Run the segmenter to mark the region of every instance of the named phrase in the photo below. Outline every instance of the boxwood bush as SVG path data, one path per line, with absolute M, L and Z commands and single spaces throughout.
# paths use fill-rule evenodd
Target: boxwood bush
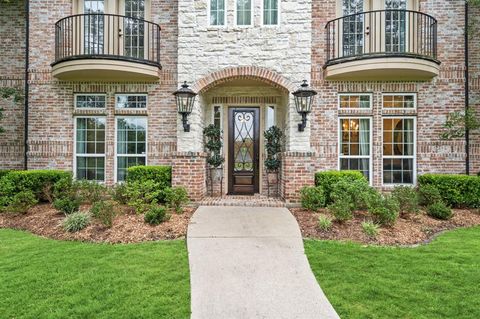
M 63 178 L 71 178 L 71 173 L 69 172 L 57 170 L 28 170 L 26 171 L 11 171 L 4 175 L 0 180 L 0 197 L 3 198 L 1 205 L 6 205 L 2 202 L 8 200 L 8 198 L 12 198 L 16 193 L 27 191 L 31 191 L 39 201 L 47 201 L 48 199 L 44 192 L 46 189 L 50 189 L 56 182 Z
M 346 180 L 344 181 L 365 180 L 366 182 L 366 179 L 362 173 L 358 171 L 353 171 L 346 170 L 342 171 L 329 171 L 317 172 L 315 175 L 315 185 L 321 187 L 324 191 L 326 199 L 326 204 L 329 204 L 333 202 L 333 199 L 331 197 L 331 193 L 334 185 L 340 181 Z
M 443 201 L 447 206 L 456 207 L 465 207 L 480 208 L 480 177 L 476 176 L 459 175 L 449 174 L 427 174 L 419 176 L 418 180 L 420 188 L 425 185 L 431 185 L 438 189 L 441 195 Z
M 171 187 L 172 175 L 172 170 L 170 166 L 134 166 L 127 169 L 127 175 L 126 179 L 127 185 L 127 190 L 135 185 L 138 186 L 143 183 L 148 181 L 155 183 L 155 190 L 158 191 L 158 195 L 157 200 L 162 203 L 165 202 L 165 197 L 164 190 L 169 187 Z

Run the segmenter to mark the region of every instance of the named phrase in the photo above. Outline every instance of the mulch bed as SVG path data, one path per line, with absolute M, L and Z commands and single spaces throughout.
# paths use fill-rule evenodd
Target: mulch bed
M 382 227 L 378 236 L 374 240 L 363 233 L 361 223 L 369 219 L 366 212 L 356 212 L 353 219 L 342 224 L 334 221 L 331 229 L 327 231 L 323 231 L 318 228 L 318 216 L 324 215 L 334 219 L 332 215 L 325 209 L 315 213 L 310 211 L 299 208 L 294 208 L 290 210 L 296 218 L 300 226 L 302 234 L 304 238 L 310 238 L 332 240 L 341 240 L 358 242 L 368 244 L 406 246 L 414 245 L 424 243 L 430 241 L 437 234 L 443 231 L 463 227 L 467 227 L 480 225 L 480 215 L 479 211 L 454 209 L 454 218 L 447 221 L 439 220 L 430 217 L 423 213 L 417 215 L 413 214 L 406 216 L 401 216 L 393 227 Z
M 122 213 L 116 216 L 112 228 L 107 228 L 99 221 L 93 218 L 91 224 L 86 228 L 75 233 L 70 233 L 63 230 L 61 224 L 65 216 L 56 210 L 49 204 L 42 204 L 31 208 L 27 214 L 17 214 L 15 215 L 7 213 L 0 214 L 0 228 L 10 228 L 20 230 L 25 230 L 44 237 L 60 240 L 73 240 L 91 242 L 122 243 L 134 243 L 148 241 L 184 238 L 186 235 L 188 223 L 196 208 L 186 207 L 182 214 L 171 213 L 171 219 L 157 226 L 151 226 L 144 222 L 143 215 L 137 215 L 131 209 L 126 206 L 120 208 Z M 88 211 L 89 206 L 82 206 L 80 211 Z

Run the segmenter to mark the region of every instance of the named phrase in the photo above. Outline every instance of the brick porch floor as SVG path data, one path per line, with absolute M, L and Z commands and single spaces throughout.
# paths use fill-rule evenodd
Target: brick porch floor
M 286 203 L 279 198 L 268 197 L 260 194 L 257 194 L 252 196 L 244 195 L 227 195 L 219 197 L 207 197 L 198 203 L 201 206 L 236 206 L 259 207 L 286 207 Z

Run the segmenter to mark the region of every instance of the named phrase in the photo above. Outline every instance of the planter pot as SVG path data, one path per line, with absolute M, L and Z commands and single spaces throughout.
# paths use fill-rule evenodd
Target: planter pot
M 267 177 L 269 185 L 270 184 L 277 184 L 278 182 L 278 172 L 267 172 Z
M 223 174 L 223 168 L 221 167 L 217 168 L 210 168 L 211 178 L 212 178 L 212 182 L 220 182 L 222 180 Z

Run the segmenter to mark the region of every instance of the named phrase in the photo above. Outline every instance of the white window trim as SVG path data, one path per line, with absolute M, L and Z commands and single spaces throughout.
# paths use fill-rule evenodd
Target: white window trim
M 223 130 L 223 122 L 224 118 L 223 113 L 223 108 L 224 110 L 223 104 L 213 104 L 212 106 L 211 123 L 214 124 L 215 124 L 215 107 L 219 107 L 220 113 L 220 129 Z
M 271 28 L 269 27 L 273 28 L 278 27 L 281 23 L 280 16 L 281 18 L 281 0 L 277 0 L 277 8 L 278 6 L 277 15 L 277 24 L 264 24 L 264 10 L 265 0 L 262 0 L 261 5 L 262 5 L 261 10 L 261 21 L 260 25 L 264 27 Z
M 396 111 L 413 110 L 413 111 L 417 110 L 417 93 L 408 92 L 402 92 L 398 93 L 397 92 L 393 93 L 382 93 L 381 100 L 381 106 L 382 110 L 392 110 Z M 412 108 L 385 108 L 384 105 L 384 96 L 413 96 L 414 98 L 414 107 Z
M 105 166 L 104 171 L 104 178 L 103 182 L 101 181 L 96 181 L 99 183 L 105 183 L 106 179 L 106 171 L 107 166 L 106 159 L 107 137 L 107 120 L 106 116 L 101 116 L 103 115 L 98 116 L 92 115 L 91 116 L 87 115 L 86 116 L 80 115 L 82 116 L 76 116 L 72 119 L 74 119 L 74 131 L 73 146 L 74 150 L 73 163 L 73 177 L 76 181 L 77 177 L 77 156 L 86 157 L 103 157 L 104 159 Z M 79 119 L 80 118 L 101 118 L 105 119 L 105 139 L 104 144 L 105 142 L 105 147 L 103 155 L 101 154 L 78 154 L 77 151 L 77 119 Z
M 273 125 L 278 127 L 277 122 L 278 111 L 278 107 L 277 104 L 273 103 L 267 103 L 269 104 L 265 104 L 264 111 L 264 126 L 266 131 L 268 128 L 268 108 L 271 106 L 275 107 L 274 108 L 274 123 Z
M 381 167 L 380 171 L 381 175 L 381 182 L 383 187 L 390 187 L 392 188 L 396 186 L 417 186 L 417 120 L 416 116 L 403 116 L 389 115 L 387 116 L 382 116 L 381 123 L 381 150 L 382 154 L 381 159 Z M 413 147 L 413 156 L 400 156 L 396 155 L 390 156 L 384 156 L 383 152 L 384 138 L 383 139 L 384 131 L 384 127 L 383 120 L 387 118 L 390 119 L 413 119 L 414 134 L 413 139 L 414 140 Z M 394 158 L 401 159 L 413 159 L 413 179 L 412 184 L 398 183 L 399 184 L 393 183 L 384 184 L 384 173 L 383 160 L 386 159 L 396 159 Z
M 75 93 L 74 96 L 74 109 L 77 110 L 105 110 L 107 105 L 107 95 L 104 93 Z M 77 97 L 79 96 L 104 96 L 105 98 L 105 107 L 101 108 L 94 108 L 88 107 L 82 108 L 77 107 Z
M 117 174 L 118 162 L 118 156 L 127 157 L 137 157 L 144 156 L 141 154 L 118 154 L 117 149 L 118 140 L 117 142 L 118 127 L 118 119 L 127 118 L 145 118 L 147 123 L 145 133 L 146 138 L 145 143 L 145 166 L 149 165 L 148 164 L 148 134 L 149 128 L 148 117 L 146 116 L 115 116 L 115 131 L 114 140 L 115 138 L 114 145 L 114 182 L 117 183 L 119 182 L 117 178 L 118 178 Z
M 337 168 L 340 172 L 341 168 L 341 158 L 366 158 L 366 156 L 352 155 L 341 155 L 342 138 L 341 131 L 342 133 L 341 120 L 346 119 L 369 119 L 369 137 L 370 141 L 369 146 L 369 184 L 373 186 L 373 118 L 370 116 L 358 116 L 353 115 L 349 116 L 339 116 L 338 119 L 338 151 Z
M 207 0 L 207 26 L 210 28 L 226 28 L 227 26 L 227 19 L 228 5 L 228 1 L 226 0 L 224 0 L 224 24 L 220 25 L 215 25 L 211 24 L 211 1 L 213 0 Z
M 236 27 L 245 28 L 251 27 L 254 26 L 254 13 L 255 5 L 254 0 L 251 0 L 251 15 L 250 19 L 251 23 L 248 25 L 239 25 L 237 19 L 237 1 L 239 0 L 235 0 L 234 3 L 234 23 Z
M 372 110 L 373 106 L 373 93 L 358 93 L 352 92 L 354 93 L 338 93 L 337 102 L 337 106 L 338 110 Z M 369 96 L 370 100 L 370 106 L 367 108 L 342 108 L 341 105 L 341 97 L 343 96 Z
M 148 98 L 148 94 L 144 93 L 131 93 L 133 94 L 127 93 L 119 93 L 115 94 L 115 109 L 125 110 L 123 109 L 132 110 L 147 110 L 148 108 L 149 99 Z M 117 97 L 119 96 L 145 96 L 146 98 L 146 104 L 145 108 L 119 108 L 117 105 Z

